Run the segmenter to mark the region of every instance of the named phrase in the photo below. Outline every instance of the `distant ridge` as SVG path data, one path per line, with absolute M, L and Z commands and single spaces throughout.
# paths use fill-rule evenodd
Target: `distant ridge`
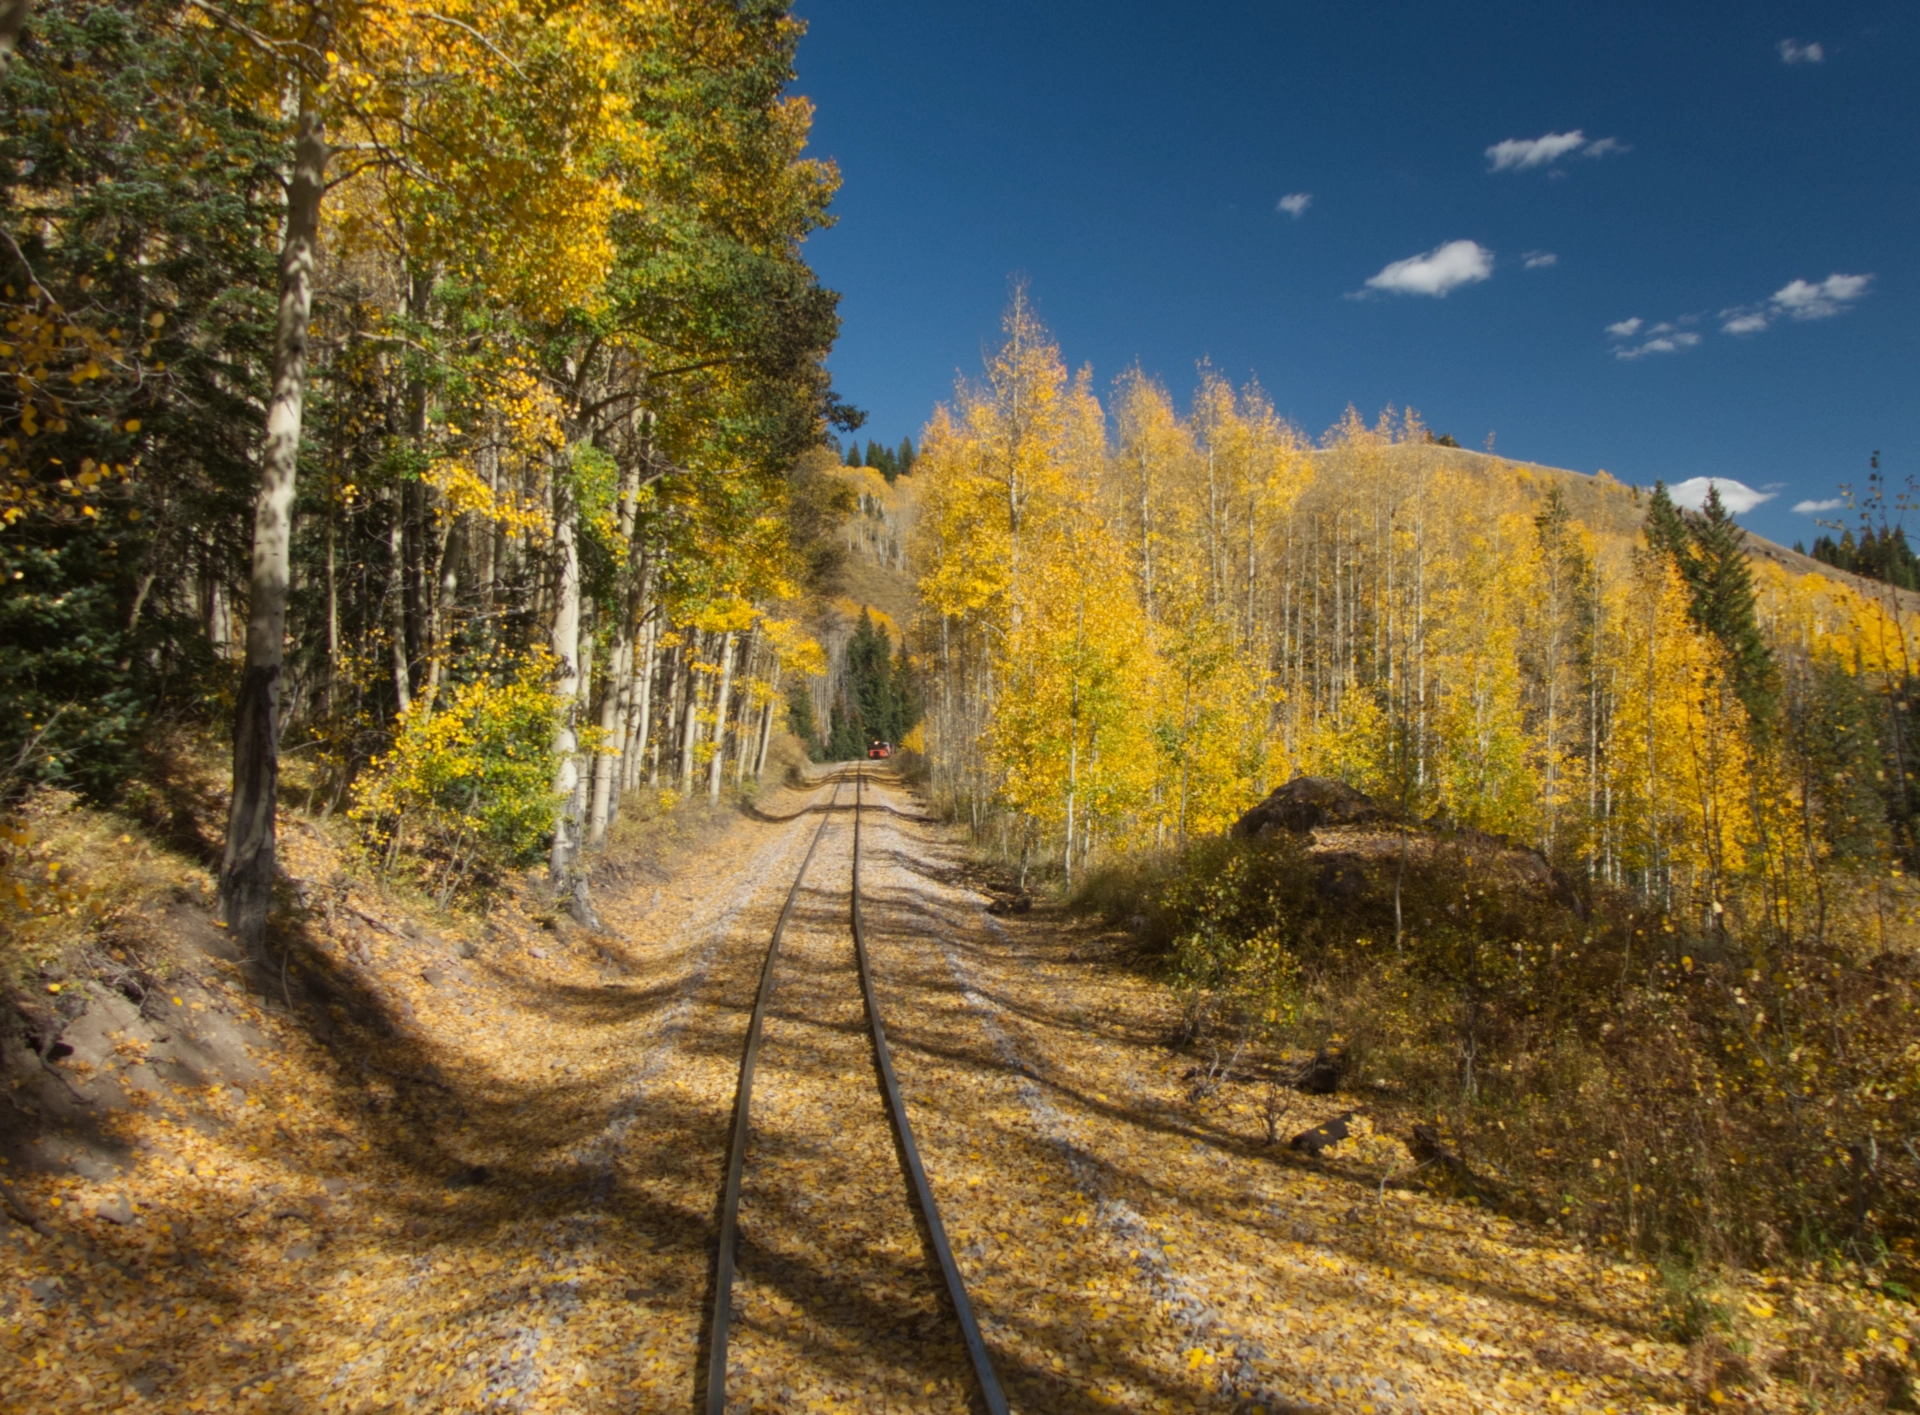
M 1473 450 L 1422 443 L 1397 443 L 1389 455 L 1405 457 L 1417 454 L 1429 459 L 1431 465 L 1492 480 L 1505 474 L 1524 473 L 1542 488 L 1558 484 L 1570 514 L 1600 533 L 1637 539 L 1644 519 L 1648 488 L 1639 488 L 1604 471 L 1590 474 Z M 1876 580 L 1845 571 L 1778 544 L 1750 530 L 1746 545 L 1751 559 L 1775 564 L 1795 575 L 1817 574 L 1871 596 L 1883 596 L 1890 588 Z M 1901 609 L 1920 612 L 1920 593 L 1895 590 Z M 1316 450 L 1316 459 L 1334 454 Z

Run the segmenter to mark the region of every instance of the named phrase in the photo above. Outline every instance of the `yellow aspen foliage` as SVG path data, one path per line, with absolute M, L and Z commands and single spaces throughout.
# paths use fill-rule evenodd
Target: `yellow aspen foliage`
M 443 689 L 440 701 L 422 697 L 403 713 L 391 749 L 377 758 L 357 782 L 348 816 L 362 826 L 370 847 L 389 869 L 407 852 L 445 898 L 477 871 L 502 868 L 534 857 L 552 823 L 554 762 L 547 747 L 564 702 L 552 689 L 553 664 L 536 651 Z
M 1714 882 L 1743 867 L 1753 842 L 1748 787 L 1749 761 L 1745 720 L 1729 679 L 1723 652 L 1687 619 L 1685 589 L 1674 566 L 1647 555 L 1637 558 L 1630 577 L 1613 587 L 1606 647 L 1608 677 L 1617 687 L 1605 780 L 1612 803 L 1614 847 L 1627 868 L 1644 871 L 1666 883 L 1676 878 Z
M 1437 569 L 1443 585 L 1436 596 L 1435 664 L 1444 688 L 1437 716 L 1438 799 L 1446 815 L 1474 828 L 1530 838 L 1540 790 L 1524 706 L 1521 655 L 1525 608 L 1536 599 L 1538 566 L 1526 517 L 1507 515 L 1468 539 Z
M 1104 411 L 1018 294 L 981 383 L 962 383 L 926 426 L 916 475 L 913 540 L 924 613 L 912 636 L 923 672 L 935 783 L 984 828 L 1005 811 L 1002 841 L 1056 855 L 1070 878 L 1101 848 L 1121 851 L 1216 834 L 1293 773 L 1337 776 L 1412 819 L 1433 818 L 1538 846 L 1555 862 L 1691 910 L 1723 908 L 1737 881 L 1767 878 L 1765 907 L 1783 921 L 1830 847 L 1810 840 L 1807 773 L 1787 769 L 1779 740 L 1757 726 L 1730 649 L 1705 628 L 1678 564 L 1644 547 L 1635 492 L 1610 478 L 1577 479 L 1452 448 L 1405 410 L 1367 421 L 1351 408 L 1315 447 L 1277 415 L 1265 393 L 1202 365 L 1189 411 L 1139 368 L 1122 374 Z M 1768 642 L 1892 694 L 1920 654 L 1920 617 L 1839 579 L 1754 561 L 1755 613 Z M 1830 807 L 1841 826 L 1855 805 Z

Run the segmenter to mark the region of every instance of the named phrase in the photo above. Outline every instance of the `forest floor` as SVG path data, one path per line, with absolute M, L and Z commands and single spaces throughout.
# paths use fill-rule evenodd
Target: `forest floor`
M 870 1058 L 848 926 L 853 791 L 826 783 L 776 792 L 655 868 L 614 860 L 597 887 L 604 930 L 576 930 L 515 894 L 482 919 L 454 920 L 354 878 L 327 829 L 288 828 L 286 861 L 305 902 L 286 927 L 294 962 L 279 975 L 233 957 L 196 903 L 168 906 L 174 960 L 156 1004 L 119 1021 L 54 1069 L 74 1102 L 0 1167 L 0 1411 L 691 1410 L 700 1392 L 716 1215 L 741 1049 L 768 936 L 816 828 L 826 824 L 786 939 L 753 1103 L 728 1392 L 736 1411 L 967 1411 L 976 1402 L 957 1330 L 941 1301 L 908 1203 Z M 883 777 L 867 789 L 862 873 L 868 943 L 910 1118 L 978 1317 L 1015 1411 L 1467 1411 L 1884 1408 L 1872 1353 L 1905 1349 L 1912 1307 L 1836 1285 L 1753 1276 L 1718 1288 L 1715 1335 L 1690 1347 L 1671 1338 L 1672 1293 L 1659 1274 L 1419 1185 L 1389 1103 L 1286 1094 L 1272 1124 L 1284 1136 L 1354 1110 L 1353 1137 L 1311 1159 L 1269 1142 L 1260 1093 L 1231 1083 L 1199 1095 L 1166 992 L 1123 964 L 1123 941 L 1042 911 L 1003 920 L 986 914 L 983 870 L 901 785 Z M 1811 1340 L 1828 1340 L 1845 1311 L 1856 1383 L 1809 1395 L 1774 1375 L 1776 1358 Z M 233 1058 L 216 1080 L 163 1049 L 218 1033 Z

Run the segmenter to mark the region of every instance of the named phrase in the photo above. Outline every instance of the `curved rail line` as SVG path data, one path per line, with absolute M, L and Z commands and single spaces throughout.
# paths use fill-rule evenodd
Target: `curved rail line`
M 861 820 L 865 773 L 856 767 L 850 924 L 875 1059 L 899 1153 L 909 1178 L 914 1203 L 924 1223 L 969 1355 L 987 1415 L 1007 1415 L 1008 1407 L 971 1306 L 921 1160 L 895 1076 L 864 939 L 860 888 Z M 743 1055 L 727 1174 L 722 1199 L 720 1237 L 711 1317 L 706 1407 L 707 1415 L 725 1415 L 731 1301 L 738 1233 L 738 1212 L 750 1126 L 751 1096 L 766 1011 L 772 997 L 779 946 L 808 868 L 840 796 L 843 779 L 836 780 L 828 810 L 803 859 L 771 937 Z

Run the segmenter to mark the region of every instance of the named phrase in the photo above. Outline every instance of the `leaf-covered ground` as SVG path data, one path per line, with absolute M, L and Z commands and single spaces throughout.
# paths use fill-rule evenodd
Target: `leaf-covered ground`
M 300 949 L 285 981 L 207 959 L 176 974 L 180 1007 L 258 1030 L 264 1075 L 244 1088 L 169 1085 L 104 1121 L 126 1158 L 93 1176 L 1 1172 L 10 1216 L 0 1235 L 0 1409 L 26 1411 L 691 1410 L 699 1388 L 717 1201 L 745 1024 L 774 917 L 832 793 L 826 786 L 769 801 L 669 879 L 601 888 L 606 933 L 554 932 L 516 900 L 457 928 L 349 881 L 317 830 L 288 831 L 289 871 L 309 886 Z M 1817 1409 L 1881 1409 L 1902 1390 L 1913 1308 L 1879 1294 L 1776 1277 L 1702 1296 L 1709 1338 L 1690 1349 L 1668 1338 L 1672 1302 L 1658 1275 L 1410 1184 L 1400 1116 L 1364 1107 L 1354 1137 L 1312 1162 L 1266 1144 L 1256 1093 L 1231 1086 L 1195 1102 L 1164 994 L 1106 960 L 1096 941 L 1041 916 L 989 919 L 953 837 L 892 787 L 869 793 L 864 866 L 869 942 L 913 1124 L 980 1320 L 1015 1410 L 1483 1410 L 1815 1409 L 1789 1374 L 1822 1381 Z M 870 1060 L 847 927 L 851 791 L 830 816 L 788 936 L 758 1084 L 744 1204 L 729 1395 L 737 1410 L 965 1410 L 972 1394 L 957 1330 L 939 1300 L 901 1178 Z M 1356 1106 L 1352 1099 L 1292 1097 L 1287 1133 Z M 109 1065 L 145 1080 L 133 1048 Z

